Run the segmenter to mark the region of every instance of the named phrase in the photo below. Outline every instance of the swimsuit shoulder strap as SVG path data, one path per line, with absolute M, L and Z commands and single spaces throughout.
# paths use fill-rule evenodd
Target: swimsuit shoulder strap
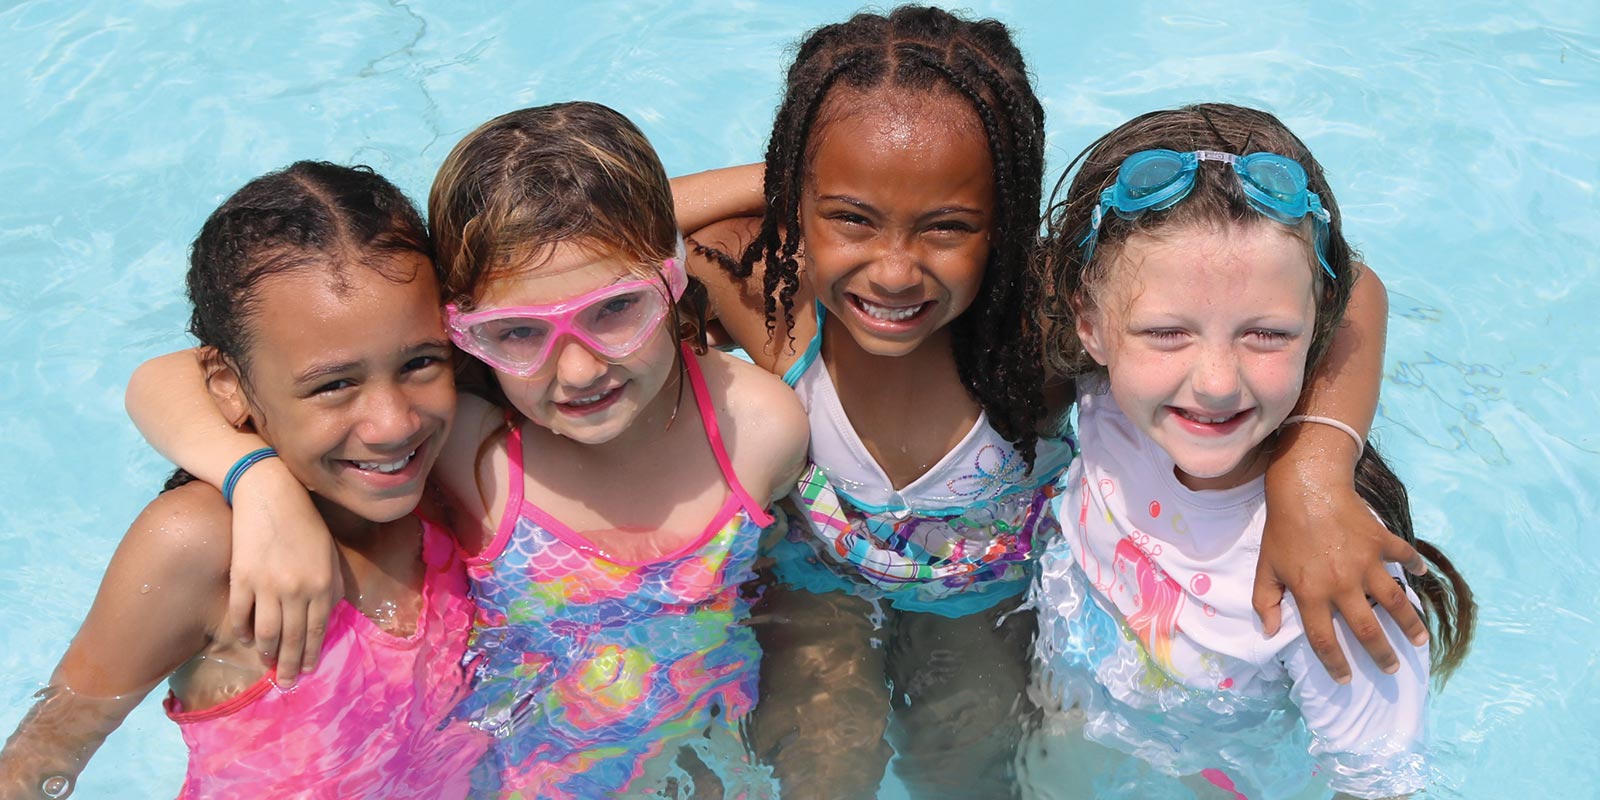
M 719 467 L 730 490 L 750 517 L 763 526 L 771 524 L 772 518 L 765 508 L 765 504 L 756 502 L 748 493 L 736 477 L 722 439 L 714 407 L 711 401 L 708 388 L 696 355 L 687 345 L 682 345 L 681 350 L 698 411 L 702 420 L 707 439 Z
M 524 498 L 524 470 L 521 426 L 512 411 L 507 409 L 505 415 L 508 431 L 506 444 L 508 457 L 508 501 L 506 507 L 507 516 L 513 515 L 519 510 Z
M 824 307 L 819 300 L 815 305 L 816 330 L 805 350 L 783 375 L 782 380 L 791 387 L 796 386 L 805 372 L 817 359 L 820 353 L 825 315 Z

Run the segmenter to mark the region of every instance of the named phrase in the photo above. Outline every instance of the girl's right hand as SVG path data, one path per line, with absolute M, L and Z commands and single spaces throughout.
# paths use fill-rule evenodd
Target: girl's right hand
M 276 665 L 276 683 L 281 688 L 291 687 L 302 672 L 312 672 L 317 665 L 332 608 L 343 593 L 340 563 L 331 535 L 306 490 L 277 459 L 268 459 L 250 469 L 241 479 L 235 493 L 233 512 L 233 552 L 230 571 L 228 621 L 238 640 L 253 644 L 269 665 Z

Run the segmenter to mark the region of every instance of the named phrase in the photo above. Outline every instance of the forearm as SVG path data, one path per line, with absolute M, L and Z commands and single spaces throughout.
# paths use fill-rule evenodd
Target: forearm
M 66 688 L 52 685 L 33 706 L 0 752 L 0 798 L 40 798 L 64 796 L 65 790 L 76 785 L 78 776 L 108 735 L 115 730 L 143 695 L 132 698 L 89 698 L 78 695 Z
M 1308 381 L 1294 415 L 1327 417 L 1347 424 L 1364 440 L 1376 414 L 1383 369 L 1388 307 L 1385 287 L 1372 270 L 1364 268 L 1354 288 L 1342 326 L 1336 331 L 1328 350 Z M 1333 481 L 1333 485 L 1349 485 L 1360 450 L 1356 442 L 1336 427 L 1312 423 L 1287 426 L 1281 433 L 1269 474 L 1278 473 L 1279 478 L 1294 476 L 1297 483 Z
M 266 445 L 257 433 L 235 429 L 217 407 L 206 387 L 206 377 L 197 357 L 198 350 L 187 350 L 161 356 L 141 364 L 130 379 L 125 399 L 127 412 L 135 425 L 155 450 L 204 482 L 220 487 L 229 469 L 241 456 Z
M 671 181 L 672 190 L 679 229 L 688 234 L 715 223 L 730 218 L 761 215 L 764 211 L 763 184 L 764 164 L 750 164 L 707 171 L 679 177 Z

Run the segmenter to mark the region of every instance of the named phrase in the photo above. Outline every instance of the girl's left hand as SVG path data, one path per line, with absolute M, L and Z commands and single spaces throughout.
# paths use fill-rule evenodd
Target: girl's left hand
M 1376 606 L 1384 607 L 1414 645 L 1428 641 L 1427 627 L 1404 591 L 1384 567 L 1385 562 L 1401 563 L 1413 574 L 1425 574 L 1427 565 L 1412 546 L 1380 524 L 1354 489 L 1350 476 L 1340 479 L 1323 469 L 1301 461 L 1295 470 L 1269 470 L 1267 516 L 1252 602 L 1268 636 L 1276 634 L 1281 622 L 1280 606 L 1285 588 L 1294 595 L 1309 644 L 1333 678 L 1341 684 L 1350 681 L 1350 667 L 1336 637 L 1332 615 L 1337 610 L 1375 663 L 1388 674 L 1398 667 L 1398 659 L 1375 614 Z M 1328 459 L 1322 463 L 1350 464 L 1347 457 Z
M 228 617 L 236 638 L 253 646 L 275 669 L 275 682 L 282 689 L 293 685 L 301 673 L 315 670 L 331 612 L 343 592 L 339 555 L 325 523 L 303 486 L 274 458 L 254 467 L 240 481 L 233 511 L 234 548 L 230 578 Z

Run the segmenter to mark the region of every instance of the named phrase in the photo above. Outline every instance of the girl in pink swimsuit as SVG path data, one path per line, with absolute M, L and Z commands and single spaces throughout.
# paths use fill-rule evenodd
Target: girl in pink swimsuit
M 637 794 L 697 795 L 761 796 L 772 784 L 744 755 L 737 724 L 755 703 L 759 652 L 738 587 L 750 578 L 769 502 L 793 486 L 805 457 L 807 421 L 794 393 L 768 371 L 692 343 L 699 334 L 687 311 L 702 294 L 687 278 L 666 174 L 644 136 L 625 118 L 602 105 L 570 103 L 517 111 L 492 120 L 467 136 L 446 159 L 432 189 L 429 208 L 451 339 L 470 356 L 462 380 L 477 393 L 464 394 L 434 476 L 450 508 L 479 609 L 465 661 L 472 665 L 473 690 L 454 717 L 494 736 L 494 745 L 473 776 L 473 796 L 589 798 Z M 299 575 L 314 571 L 303 542 L 278 535 Z M 240 552 L 256 552 L 250 530 L 235 534 Z M 256 486 L 243 489 L 260 497 L 295 487 Z
M 447 717 L 466 685 L 461 663 L 473 610 L 463 566 L 446 532 L 414 514 L 428 471 L 442 450 L 453 418 L 455 396 L 428 239 L 417 211 L 392 184 L 369 171 L 302 161 L 249 183 L 212 214 L 194 244 L 188 280 L 200 366 L 212 395 L 227 418 L 274 446 L 272 462 L 316 493 L 316 508 L 330 531 L 345 590 L 329 620 L 320 669 L 288 691 L 273 686 L 274 670 L 226 624 L 232 512 L 224 494 L 180 472 L 142 513 L 113 557 L 94 605 L 40 700 L 0 755 L 0 795 L 64 797 L 99 744 L 161 679 L 171 676 L 167 709 L 191 750 L 182 797 L 465 797 L 470 770 L 488 746 L 488 736 Z

